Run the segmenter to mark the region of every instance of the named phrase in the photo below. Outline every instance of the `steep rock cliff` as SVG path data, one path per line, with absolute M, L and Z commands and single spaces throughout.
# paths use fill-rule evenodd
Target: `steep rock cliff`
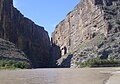
M 81 62 L 86 60 L 95 58 L 106 59 L 120 59 L 120 45 L 119 47 L 120 41 L 120 1 L 118 0 L 81 0 L 81 1 L 74 9 L 74 10 L 69 13 L 68 14 L 63 21 L 62 21 L 56 26 L 55 30 L 52 34 L 52 44 L 54 45 L 52 49 L 53 51 L 53 56 L 57 61 L 58 59 L 58 65 L 69 66 L 74 65 L 76 61 L 77 62 L 81 61 Z M 61 54 L 59 54 L 55 53 L 57 52 Z M 60 51 L 55 51 L 58 50 Z M 61 58 L 59 57 L 62 56 Z
M 16 45 L 16 47 L 22 50 L 27 56 L 27 57 L 31 62 L 33 67 L 37 68 L 38 67 L 48 67 L 49 65 L 49 61 L 50 57 L 49 52 L 50 46 L 50 42 L 49 37 L 47 31 L 45 31 L 43 27 L 37 25 L 29 19 L 25 17 L 14 7 L 13 6 L 13 0 L 0 0 L 0 38 L 2 38 L 6 40 L 8 40 L 12 42 Z

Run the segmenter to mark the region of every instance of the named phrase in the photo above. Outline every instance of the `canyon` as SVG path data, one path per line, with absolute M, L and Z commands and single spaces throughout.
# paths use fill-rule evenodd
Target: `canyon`
M 14 59 L 16 58 L 22 60 L 29 61 L 31 65 L 32 68 L 38 68 L 59 67 L 71 67 L 75 68 L 78 67 L 77 63 L 86 61 L 92 59 L 97 59 L 116 60 L 120 60 L 120 1 L 118 0 L 80 0 L 80 3 L 77 4 L 74 9 L 67 14 L 64 20 L 63 20 L 58 24 L 53 32 L 51 38 L 51 42 L 47 31 L 41 26 L 36 25 L 33 21 L 27 18 L 18 10 L 13 6 L 13 0 L 0 0 L 0 49 L 1 49 L 0 53 L 1 53 L 4 46 L 5 50 L 5 54 L 1 54 L 0 56 L 1 60 L 8 59 L 16 60 Z M 10 49 L 13 49 L 12 54 L 9 53 L 11 53 Z M 6 55 L 6 52 L 10 52 L 8 53 Z M 10 47 L 13 46 L 15 47 Z

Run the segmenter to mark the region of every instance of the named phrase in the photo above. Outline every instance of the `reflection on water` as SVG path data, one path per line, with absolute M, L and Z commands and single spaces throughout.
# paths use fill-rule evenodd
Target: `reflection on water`
M 95 69 L 96 70 L 86 69 L 38 69 L 34 70 L 25 70 L 9 71 L 0 71 L 0 84 L 81 84 L 85 83 L 86 84 L 103 84 L 98 82 L 100 82 L 103 81 L 105 78 L 106 77 L 105 74 L 101 74 L 100 75 L 99 70 Z M 98 79 L 101 80 L 101 81 L 98 81 Z

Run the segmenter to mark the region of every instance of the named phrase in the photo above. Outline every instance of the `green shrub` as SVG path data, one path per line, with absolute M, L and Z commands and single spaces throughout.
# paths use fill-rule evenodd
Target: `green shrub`
M 83 67 L 113 67 L 120 66 L 120 60 L 108 60 L 94 59 L 90 59 L 90 60 L 83 62 L 76 63 L 78 66 Z
M 30 64 L 29 63 L 25 61 L 21 61 L 9 60 L 0 60 L 0 69 L 4 68 L 2 69 L 6 68 L 4 69 L 11 68 L 16 68 L 25 69 L 30 68 Z

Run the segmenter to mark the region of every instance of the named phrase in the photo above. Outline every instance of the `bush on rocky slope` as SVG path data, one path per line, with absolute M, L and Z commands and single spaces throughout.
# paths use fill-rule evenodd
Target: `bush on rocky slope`
M 13 68 L 19 68 L 23 69 L 26 68 L 30 68 L 30 63 L 25 54 L 23 53 L 25 52 L 23 52 L 19 49 L 16 48 L 14 44 L 8 41 L 4 40 L 0 38 L 0 69 Z
M 78 65 L 76 66 L 83 67 L 107 67 L 105 66 L 110 67 L 116 67 L 120 66 L 120 60 L 104 60 L 96 59 L 92 59 L 84 62 L 75 63 Z
M 30 68 L 30 64 L 28 62 L 22 61 L 8 60 L 0 60 L 0 69 L 8 69 L 13 68 L 13 69 L 17 68 L 24 69 Z

